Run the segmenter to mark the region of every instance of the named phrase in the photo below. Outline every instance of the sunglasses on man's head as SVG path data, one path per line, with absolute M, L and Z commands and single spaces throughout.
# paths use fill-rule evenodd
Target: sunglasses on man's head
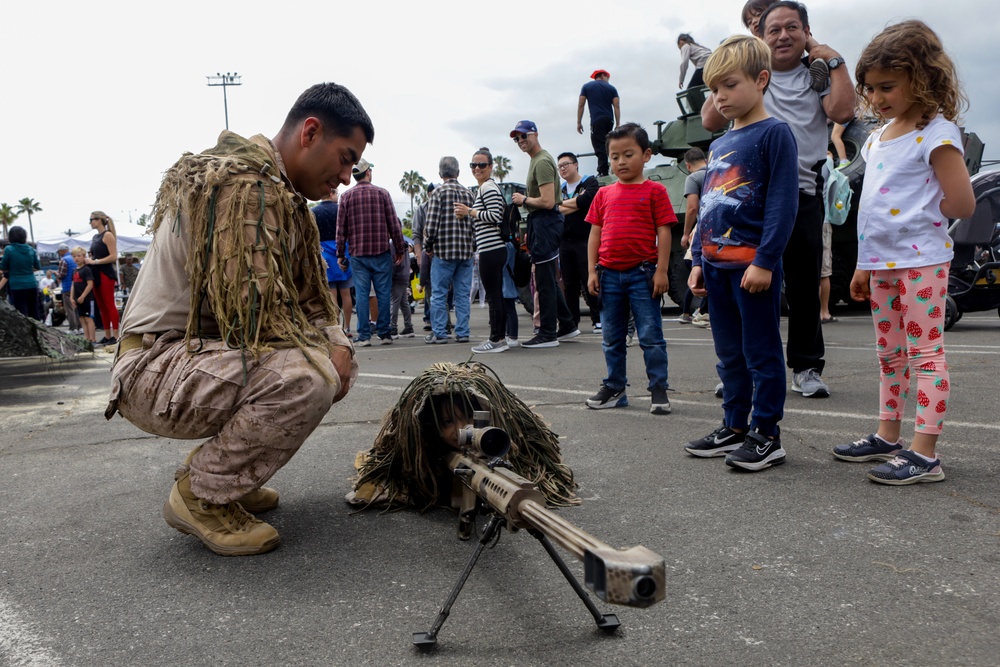
M 477 168 L 484 169 L 490 166 L 488 162 L 471 162 L 469 165 L 472 170 Z

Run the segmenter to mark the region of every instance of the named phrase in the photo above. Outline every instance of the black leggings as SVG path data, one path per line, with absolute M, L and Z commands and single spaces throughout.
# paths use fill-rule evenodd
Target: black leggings
M 507 257 L 507 252 L 505 247 L 480 253 L 479 260 L 480 279 L 485 291 L 488 305 L 490 328 L 490 341 L 495 343 L 505 339 L 505 315 L 502 290 L 503 282 L 503 273 Z

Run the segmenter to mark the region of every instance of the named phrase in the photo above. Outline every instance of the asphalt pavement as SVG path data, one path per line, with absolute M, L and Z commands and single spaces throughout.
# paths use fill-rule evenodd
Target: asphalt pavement
M 357 350 L 362 372 L 357 384 L 271 482 L 281 493 L 281 506 L 264 516 L 283 536 L 279 549 L 258 557 L 223 558 L 166 525 L 160 515 L 176 466 L 195 443 L 146 435 L 121 418 L 104 421 L 111 355 L 100 352 L 60 363 L 0 359 L 0 666 L 302 665 L 997 665 L 1000 661 L 1000 429 L 996 384 L 1000 359 L 1000 320 L 995 312 L 967 314 L 945 338 L 953 390 L 940 451 L 947 479 L 941 483 L 889 488 L 866 480 L 867 465 L 834 460 L 831 447 L 865 436 L 876 427 L 877 376 L 871 320 L 864 312 L 838 312 L 839 321 L 826 326 L 828 399 L 806 399 L 789 391 L 782 428 L 787 464 L 757 473 L 736 472 L 719 459 L 690 458 L 681 445 L 712 430 L 721 420 L 710 332 L 676 322 L 676 310 L 663 317 L 670 361 L 672 415 L 651 416 L 639 347 L 629 348 L 630 408 L 596 411 L 584 406 L 605 373 L 600 337 L 588 332 L 554 349 L 510 351 L 481 358 L 561 436 L 564 456 L 581 485 L 582 506 L 558 511 L 562 517 L 617 548 L 641 544 L 664 556 L 668 570 L 666 600 L 646 610 L 596 603 L 623 623 L 613 635 L 603 634 L 534 538 L 504 531 L 498 545 L 484 553 L 441 631 L 437 648 L 425 655 L 411 645 L 412 632 L 428 630 L 474 546 L 455 539 L 456 519 L 449 511 L 353 512 L 345 503 L 356 452 L 370 447 L 382 417 L 412 378 L 435 361 L 467 361 L 471 345 L 425 345 L 420 337 Z M 486 310 L 473 307 L 473 344 L 487 331 Z M 567 556 L 571 569 L 582 578 L 582 565 Z M 521 312 L 521 331 L 530 331 L 530 320 Z M 912 428 L 912 404 L 903 432 Z

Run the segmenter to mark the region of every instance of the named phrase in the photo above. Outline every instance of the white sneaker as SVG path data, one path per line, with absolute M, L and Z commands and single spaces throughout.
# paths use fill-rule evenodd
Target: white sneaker
M 520 346 L 520 341 L 516 338 L 506 337 L 506 343 L 509 348 L 518 347 Z
M 709 313 L 702 313 L 698 312 L 692 319 L 691 325 L 692 324 L 697 327 L 704 328 L 709 328 L 710 324 Z

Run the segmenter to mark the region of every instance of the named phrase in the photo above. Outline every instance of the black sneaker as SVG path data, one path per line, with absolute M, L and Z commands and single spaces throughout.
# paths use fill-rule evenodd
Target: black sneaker
M 581 334 L 580 329 L 574 326 L 566 329 L 560 330 L 557 334 L 557 340 L 562 341 L 571 339 L 576 337 Z
M 400 333 L 401 338 L 412 338 L 416 335 L 412 326 L 406 326 Z
M 533 338 L 521 344 L 520 346 L 528 349 L 557 347 L 561 343 L 556 339 L 552 339 L 543 337 L 540 335 L 535 335 Z
M 664 388 L 653 388 L 651 391 L 651 403 L 650 414 L 662 415 L 669 414 L 671 410 L 670 402 L 667 396 L 667 390 Z
M 723 424 L 711 433 L 699 439 L 689 442 L 684 448 L 689 454 L 700 457 L 714 457 L 723 456 L 739 448 L 743 443 L 746 437 L 746 433 L 738 433 Z
M 747 432 L 743 445 L 728 454 L 725 460 L 726 465 L 752 471 L 758 471 L 768 467 L 784 464 L 786 452 L 781 446 L 780 437 L 776 435 L 772 441 L 755 430 Z
M 615 390 L 603 384 L 597 393 L 585 402 L 590 409 L 599 409 L 623 407 L 628 407 L 628 400 L 625 387 L 619 390 Z

